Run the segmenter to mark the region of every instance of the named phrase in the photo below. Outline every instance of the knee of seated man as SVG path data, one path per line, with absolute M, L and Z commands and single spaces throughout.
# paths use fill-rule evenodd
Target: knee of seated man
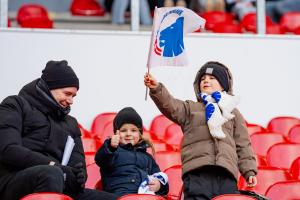
M 39 179 L 43 179 L 49 182 L 49 184 L 53 184 L 52 183 L 60 185 L 58 184 L 62 183 L 60 184 L 63 185 L 64 179 L 63 171 L 58 167 L 57 166 L 43 165 L 39 165 L 41 166 L 36 166 L 37 170 L 37 173 L 36 173 Z

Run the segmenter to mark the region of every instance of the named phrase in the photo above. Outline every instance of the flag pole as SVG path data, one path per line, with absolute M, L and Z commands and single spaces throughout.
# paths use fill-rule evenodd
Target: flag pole
M 148 87 L 146 86 L 145 100 L 146 101 L 147 101 L 148 93 Z M 148 67 L 147 72 L 148 75 L 150 72 L 150 67 L 148 65 L 147 69 Z
M 147 67 L 147 72 L 149 75 L 150 71 L 150 59 L 153 48 L 153 42 L 154 34 L 156 17 L 157 13 L 156 15 L 157 10 L 157 6 L 155 6 L 154 15 L 153 19 L 152 30 L 150 44 L 148 56 Z M 145 101 L 147 101 L 148 93 L 148 88 L 146 85 Z

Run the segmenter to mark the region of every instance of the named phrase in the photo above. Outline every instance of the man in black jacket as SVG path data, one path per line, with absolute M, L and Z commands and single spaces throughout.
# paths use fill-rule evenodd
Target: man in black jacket
M 85 189 L 85 182 L 87 178 L 85 160 L 80 131 L 76 119 L 68 115 L 75 96 L 79 88 L 79 80 L 75 73 L 66 61 L 49 61 L 43 71 L 41 77 L 24 86 L 21 90 L 18 95 L 6 97 L 0 105 L 0 199 L 7 200 L 17 200 L 28 194 L 36 192 L 54 192 L 66 194 L 77 200 L 98 199 L 104 200 L 117 199 L 114 195 L 100 191 Z M 73 138 L 75 145 L 73 149 L 67 165 L 61 165 L 66 142 L 69 135 Z

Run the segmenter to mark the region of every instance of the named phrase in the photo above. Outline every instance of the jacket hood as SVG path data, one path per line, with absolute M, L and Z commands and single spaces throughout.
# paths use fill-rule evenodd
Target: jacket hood
M 197 73 L 193 84 L 194 88 L 195 96 L 196 94 L 197 101 L 201 102 L 202 100 L 200 96 L 199 97 L 200 89 L 200 79 L 202 74 L 200 73 L 202 68 L 207 67 L 207 65 L 214 64 L 219 66 L 220 67 L 224 68 L 227 74 L 229 86 L 228 94 L 233 95 L 233 82 L 232 75 L 230 71 L 226 66 L 221 63 L 213 61 L 210 61 L 205 64 L 199 69 Z

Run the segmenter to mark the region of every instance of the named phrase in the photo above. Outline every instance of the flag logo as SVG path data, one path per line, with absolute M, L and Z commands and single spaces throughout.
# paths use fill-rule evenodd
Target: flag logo
M 174 57 L 180 55 L 184 50 L 183 35 L 183 31 L 184 17 L 180 17 L 176 19 L 176 21 L 169 25 L 165 28 L 162 31 L 158 30 L 155 41 L 154 45 L 154 50 L 157 55 L 165 57 Z M 161 23 L 163 25 L 166 18 L 168 17 L 169 13 L 173 13 L 171 10 L 170 12 L 166 14 Z M 178 41 L 175 44 L 174 41 Z M 179 12 L 180 14 L 183 12 Z
M 163 7 L 161 8 L 156 8 L 155 11 L 152 30 L 149 52 L 148 56 L 147 67 L 162 66 L 187 66 L 188 62 L 187 63 L 186 49 L 184 43 L 184 34 L 192 32 L 202 27 L 203 28 L 205 24 L 205 20 L 189 9 L 181 7 Z

